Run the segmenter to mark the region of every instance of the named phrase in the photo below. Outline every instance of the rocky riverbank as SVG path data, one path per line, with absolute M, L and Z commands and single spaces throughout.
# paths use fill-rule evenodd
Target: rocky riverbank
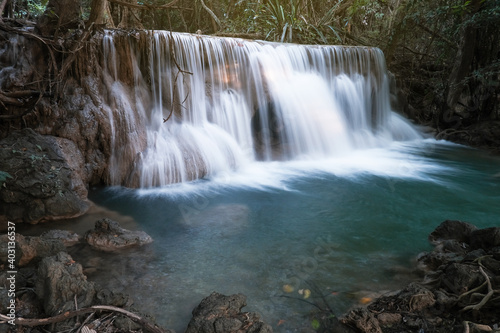
M 92 267 L 85 267 L 73 259 L 69 252 L 71 247 L 77 244 L 90 247 L 97 251 L 122 253 L 126 248 L 131 252 L 135 248 L 149 244 L 154 240 L 144 232 L 128 230 L 122 227 L 115 221 L 105 218 L 95 222 L 95 228 L 81 236 L 71 232 L 59 230 L 50 230 L 39 236 L 24 236 L 20 234 L 4 234 L 0 236 L 0 285 L 4 287 L 0 291 L 0 332 L 84 332 L 88 333 L 107 332 L 141 332 L 170 333 L 174 331 L 159 327 L 150 316 L 133 307 L 133 301 L 128 295 L 104 288 L 87 278 L 87 274 L 92 271 Z M 193 317 L 185 332 L 231 332 L 235 331 L 263 333 L 272 332 L 272 328 L 261 320 L 258 314 L 241 311 L 246 304 L 246 297 L 241 294 L 227 296 L 214 292 L 203 300 L 193 311 Z M 11 248 L 15 249 L 15 261 L 10 262 L 8 253 Z M 12 273 L 11 267 L 16 267 L 16 273 Z M 11 246 L 13 238 L 16 246 Z
M 314 316 L 319 319 L 308 332 L 485 332 L 500 332 L 500 227 L 480 229 L 469 223 L 446 220 L 429 235 L 429 240 L 435 247 L 433 251 L 419 255 L 416 268 L 421 274 L 421 279 L 411 283 L 404 288 L 384 295 L 339 317 L 327 311 Z M 70 232 L 60 231 L 49 231 L 36 238 L 16 234 L 16 264 L 18 268 L 15 284 L 15 326 L 1 325 L 0 332 L 174 332 L 155 325 L 154 319 L 133 308 L 133 301 L 127 295 L 101 288 L 94 282 L 88 280 L 84 268 L 67 253 L 69 247 L 82 242 L 100 251 L 120 251 L 125 248 L 145 246 L 153 240 L 143 232 L 124 229 L 112 220 L 104 219 L 96 222 L 95 229 L 89 231 L 82 237 Z M 203 300 L 192 312 L 193 316 L 186 331 L 190 333 L 201 332 L 273 332 L 272 327 L 261 320 L 258 314 L 243 312 L 242 308 L 246 305 L 246 296 L 239 294 L 227 296 L 214 292 Z M 7 234 L 0 237 L 2 271 L 0 281 L 3 286 L 9 286 L 7 247 L 9 240 Z M 0 311 L 3 320 L 8 321 L 10 298 L 8 287 L 0 290 Z
M 418 268 L 422 275 L 422 279 L 411 283 L 403 289 L 380 297 L 367 306 L 353 309 L 340 319 L 342 323 L 352 327 L 357 331 L 374 333 L 389 332 L 500 332 L 500 260 L 500 227 L 477 229 L 474 225 L 463 222 L 446 220 L 429 235 L 429 240 L 435 247 L 433 251 L 418 256 Z

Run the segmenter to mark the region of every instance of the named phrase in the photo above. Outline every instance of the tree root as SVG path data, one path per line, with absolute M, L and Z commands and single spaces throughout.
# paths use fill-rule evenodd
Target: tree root
M 471 326 L 477 330 L 485 331 L 486 332 L 492 332 L 493 330 L 490 326 L 481 324 L 477 324 L 469 321 L 464 321 L 463 323 L 464 329 L 464 333 L 470 333 L 470 328 Z
M 60 322 L 82 314 L 100 311 L 105 311 L 118 313 L 126 316 L 143 327 L 147 331 L 153 333 L 167 333 L 168 331 L 155 325 L 136 314 L 118 307 L 101 305 L 97 305 L 86 308 L 70 311 L 48 318 L 30 319 L 18 317 L 13 320 L 16 325 L 32 327 L 46 325 Z M 0 313 L 0 320 L 7 322 L 12 319 L 7 316 Z
M 481 286 L 470 291 L 459 296 L 459 298 L 466 295 L 467 294 L 473 293 L 484 286 L 486 282 L 486 284 L 488 289 L 487 295 L 479 294 L 480 296 L 484 296 L 480 302 L 476 304 L 472 304 L 465 307 L 461 310 L 461 312 L 468 311 L 468 310 L 479 311 L 490 299 L 494 294 L 495 292 L 499 292 L 498 290 L 494 290 L 492 287 L 491 281 L 489 277 L 485 272 L 480 262 L 479 265 L 479 270 L 486 280 Z M 475 295 L 477 294 L 472 294 Z
M 467 136 L 471 137 L 471 134 L 466 130 L 458 130 L 451 128 L 439 132 L 436 136 L 436 139 L 446 139 L 450 136 L 455 134 L 459 134 L 463 133 L 469 135 Z

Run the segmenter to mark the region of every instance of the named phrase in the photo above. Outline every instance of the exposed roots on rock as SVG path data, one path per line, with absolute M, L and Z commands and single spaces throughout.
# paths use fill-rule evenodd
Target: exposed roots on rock
M 494 290 L 492 287 L 491 281 L 489 277 L 484 270 L 482 265 L 479 261 L 479 270 L 484 277 L 485 277 L 486 281 L 478 287 L 473 289 L 466 293 L 462 294 L 459 298 L 460 298 L 466 294 L 472 294 L 472 296 L 478 295 L 483 296 L 482 300 L 478 303 L 469 305 L 463 308 L 461 312 L 470 310 L 477 311 L 481 309 L 491 298 L 495 292 L 500 294 L 500 290 Z M 486 283 L 488 290 L 487 294 L 480 294 L 475 292 L 481 289 Z

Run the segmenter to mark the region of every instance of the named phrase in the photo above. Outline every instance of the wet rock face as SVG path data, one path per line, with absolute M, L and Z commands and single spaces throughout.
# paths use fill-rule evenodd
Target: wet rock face
M 209 296 L 202 300 L 201 302 L 192 312 L 193 316 L 185 333 L 196 333 L 200 332 L 209 333 L 245 332 L 264 333 L 268 333 L 273 332 L 271 326 L 262 322 L 258 314 L 255 313 L 241 312 L 241 310 L 246 304 L 246 298 L 243 294 L 238 294 L 227 296 L 214 292 Z
M 94 230 L 88 231 L 84 237 L 89 245 L 99 250 L 106 251 L 113 251 L 130 247 L 144 245 L 152 242 L 153 240 L 149 235 L 142 231 L 133 231 L 122 228 L 118 223 L 118 222 L 105 218 L 96 222 Z
M 87 199 L 86 179 L 82 179 L 83 172 L 80 168 L 84 165 L 82 155 L 74 143 L 69 140 L 50 136 L 41 136 L 29 128 L 13 133 L 8 137 L 0 141 L 0 170 L 3 176 L 0 180 L 0 227 L 8 221 L 35 223 L 42 221 L 76 217 L 85 213 L 90 206 Z

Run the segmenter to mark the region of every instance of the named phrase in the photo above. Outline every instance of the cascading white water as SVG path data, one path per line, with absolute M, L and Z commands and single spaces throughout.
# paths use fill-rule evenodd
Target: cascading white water
M 156 31 L 137 38 L 147 38 L 147 50 L 133 47 L 128 53 L 132 63 L 135 95 L 126 94 L 117 72 L 118 60 L 113 60 L 113 33 L 108 32 L 104 39 L 105 58 L 114 63 L 105 68 L 112 83 L 115 106 L 110 121 L 114 133 L 125 130 L 126 134 L 138 132 L 131 125 L 143 127 L 146 136 L 144 144 L 138 144 L 139 139 L 121 140 L 114 139 L 110 170 L 112 183 L 148 187 L 186 181 L 229 171 L 256 160 L 324 159 L 357 149 L 380 146 L 392 141 L 415 139 L 421 136 L 404 119 L 392 112 L 389 99 L 389 87 L 383 54 L 379 49 L 362 47 L 318 46 L 292 45 Z M 150 73 L 140 72 L 137 60 L 147 63 Z M 116 103 L 116 89 L 123 92 L 123 103 Z M 130 152 L 124 153 L 124 141 L 130 141 Z M 149 89 L 138 89 L 146 86 L 149 79 Z

